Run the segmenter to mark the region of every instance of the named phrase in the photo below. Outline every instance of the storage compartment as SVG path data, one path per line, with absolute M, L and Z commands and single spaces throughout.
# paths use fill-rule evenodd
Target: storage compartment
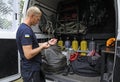
M 96 43 L 96 48 L 98 48 L 98 52 L 101 47 L 102 46 L 106 46 L 106 41 L 108 38 L 115 37 L 116 35 L 116 28 L 115 23 L 116 25 L 115 17 L 115 13 L 114 0 L 68 0 L 70 1 L 64 0 L 59 2 L 57 8 L 57 12 L 56 27 L 57 25 L 55 32 L 56 37 L 62 37 L 63 42 L 65 42 L 68 36 L 71 42 L 72 42 L 75 36 L 78 41 L 80 46 L 80 43 L 84 36 L 88 43 L 93 37 Z
M 114 0 L 36 0 L 35 4 L 31 2 L 34 0 L 31 0 L 30 4 L 33 5 L 37 5 L 42 11 L 44 16 L 40 22 L 40 26 L 39 24 L 37 27 L 40 29 L 40 33 L 39 31 L 35 34 L 52 35 L 54 36 L 50 36 L 47 40 L 46 38 L 48 37 L 42 36 L 45 37 L 41 39 L 41 36 L 36 36 L 38 37 L 40 42 L 43 42 L 48 40 L 49 38 L 54 37 L 58 38 L 59 41 L 61 39 L 63 42 L 63 47 L 65 44 L 66 39 L 67 41 L 67 38 L 68 36 L 71 43 L 71 45 L 75 37 L 78 42 L 78 46 L 79 46 L 78 50 L 80 50 L 80 43 L 83 39 L 83 38 L 88 42 L 87 47 L 88 49 L 88 45 L 92 38 L 94 39 L 95 43 L 95 49 L 98 54 L 101 54 L 101 48 L 106 46 L 106 40 L 112 37 L 116 37 L 116 23 L 116 16 L 117 18 L 115 11 L 115 4 Z M 61 81 L 58 79 L 62 77 L 57 77 L 53 75 L 52 77 L 48 75 L 48 78 L 56 79 L 61 82 Z M 33 29 L 36 33 L 36 28 L 34 28 Z M 81 80 L 77 78 L 78 82 L 79 81 Z M 90 82 L 88 79 L 86 82 Z M 45 24 L 43 25 L 41 25 L 41 24 Z M 98 80 L 100 81 L 99 78 Z M 84 77 L 83 79 L 85 79 Z
M 100 0 L 71 0 L 67 1 L 65 0 L 58 3 L 57 14 L 58 12 L 57 17 L 57 21 L 58 21 L 57 25 L 57 29 L 56 33 L 67 34 L 67 33 L 76 34 L 78 33 L 86 35 L 87 34 L 111 34 L 111 33 L 113 34 L 112 37 L 115 33 L 115 16 L 114 1 L 112 0 L 108 1 L 110 0 L 104 0 L 106 1 Z
M 115 23 L 116 25 L 115 12 L 115 6 L 114 0 L 68 0 L 50 0 L 52 1 L 46 0 L 47 1 L 41 0 L 36 0 L 33 4 L 32 0 L 31 0 L 29 4 L 32 5 L 36 5 L 42 10 L 43 14 L 43 16 L 40 21 L 39 28 L 36 31 L 36 27 L 32 29 L 39 34 L 40 33 L 52 34 L 59 38 L 61 36 L 63 40 L 64 41 L 65 41 L 67 36 L 70 37 L 71 42 L 75 36 L 77 38 L 80 42 L 83 36 L 88 40 L 91 40 L 92 37 L 99 42 L 102 42 L 99 40 L 105 41 L 109 38 L 111 37 L 115 37 L 117 35 L 115 34 L 116 30 L 114 29 L 117 29 Z

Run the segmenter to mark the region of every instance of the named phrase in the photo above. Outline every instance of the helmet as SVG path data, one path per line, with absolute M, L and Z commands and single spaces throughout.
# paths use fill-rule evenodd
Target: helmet
M 115 44 L 115 40 L 117 39 L 113 38 L 109 38 L 106 42 L 106 46 L 109 47 L 113 47 Z

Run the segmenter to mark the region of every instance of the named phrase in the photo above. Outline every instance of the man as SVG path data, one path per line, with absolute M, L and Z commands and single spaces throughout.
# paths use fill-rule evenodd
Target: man
M 56 44 L 57 40 L 57 39 L 54 38 L 50 40 L 47 42 L 42 43 L 38 43 L 35 35 L 31 28 L 32 25 L 36 25 L 39 21 L 42 14 L 40 10 L 38 10 L 40 9 L 34 6 L 31 7 L 27 10 L 26 17 L 24 21 L 19 27 L 16 34 L 16 40 L 19 52 L 20 52 L 21 60 L 21 74 L 23 78 L 23 81 L 26 82 L 45 82 L 45 78 L 43 73 L 41 69 L 41 57 L 40 53 L 42 50 L 47 48 L 51 46 L 52 45 Z

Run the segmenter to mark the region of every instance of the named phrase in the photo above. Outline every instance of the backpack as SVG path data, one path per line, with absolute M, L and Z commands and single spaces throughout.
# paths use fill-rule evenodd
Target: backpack
M 59 46 L 55 45 L 53 46 L 48 47 L 50 48 L 44 49 L 43 53 L 42 51 L 43 59 L 42 60 L 43 62 L 42 66 L 43 64 L 43 68 L 46 74 L 47 73 L 51 74 L 54 73 L 61 73 L 63 71 L 67 64 L 66 56 L 62 54 L 62 53 Z
M 100 60 L 101 62 L 101 58 L 100 55 L 88 56 L 82 56 L 78 55 L 76 59 L 71 61 L 70 63 L 73 69 L 74 73 L 78 74 L 79 75 L 91 77 L 98 76 L 100 75 L 100 71 L 101 67 L 100 68 L 101 65 Z M 72 54 L 75 55 L 77 54 Z

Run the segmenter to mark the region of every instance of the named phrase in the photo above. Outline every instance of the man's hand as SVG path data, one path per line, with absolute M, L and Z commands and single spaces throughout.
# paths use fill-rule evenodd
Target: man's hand
M 49 42 L 45 42 L 43 43 L 39 43 L 39 47 L 40 46 L 44 49 L 48 48 L 49 47 L 51 46 L 47 43 Z
M 43 47 L 41 48 L 44 49 L 45 49 L 51 46 L 51 45 L 55 45 L 57 41 L 57 39 L 53 38 L 54 39 L 50 39 L 48 42 L 40 43 L 39 42 L 39 46 Z
M 57 39 L 55 38 L 53 38 L 48 41 L 48 45 L 55 45 L 57 43 Z

